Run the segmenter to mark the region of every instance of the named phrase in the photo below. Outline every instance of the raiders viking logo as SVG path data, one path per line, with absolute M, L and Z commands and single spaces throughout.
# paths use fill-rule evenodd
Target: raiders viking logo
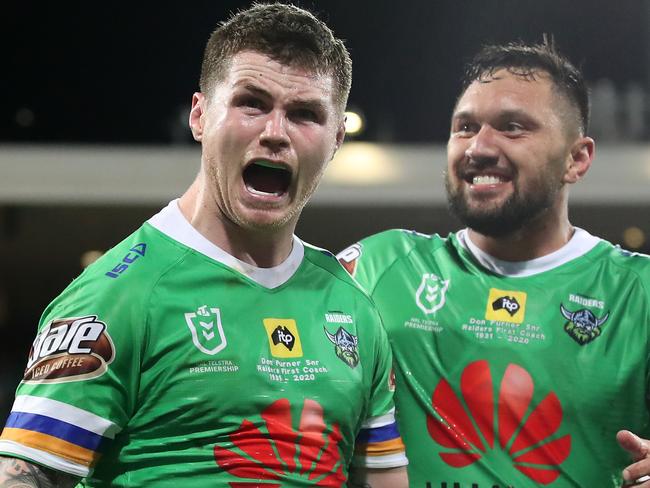
M 564 329 L 572 339 L 582 346 L 590 342 L 599 337 L 602 331 L 601 328 L 609 318 L 609 312 L 600 318 L 596 317 L 594 313 L 588 309 L 582 309 L 574 312 L 567 309 L 561 303 L 560 307 L 562 315 L 567 319 Z
M 337 331 L 334 335 L 329 332 L 325 328 L 325 332 L 330 341 L 335 345 L 335 351 L 337 356 L 350 367 L 352 368 L 356 367 L 359 362 L 358 345 L 358 338 L 350 333 L 342 327 L 339 327 Z

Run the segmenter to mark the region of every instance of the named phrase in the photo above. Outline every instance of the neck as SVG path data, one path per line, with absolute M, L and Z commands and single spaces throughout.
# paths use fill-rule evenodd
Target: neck
M 207 192 L 201 190 L 197 179 L 180 199 L 179 206 L 183 215 L 197 231 L 214 244 L 232 256 L 246 263 L 257 267 L 266 268 L 277 266 L 286 260 L 291 252 L 293 244 L 293 234 L 295 227 L 295 223 L 281 228 L 265 229 L 252 229 L 246 228 L 228 219 L 221 211 Z
M 546 213 L 516 231 L 504 236 L 495 237 L 485 235 L 469 228 L 469 237 L 476 246 L 489 255 L 501 260 L 514 262 L 530 260 L 545 256 L 554 252 L 566 245 L 574 234 L 574 229 L 568 219 L 568 210 L 557 212 L 549 208 Z

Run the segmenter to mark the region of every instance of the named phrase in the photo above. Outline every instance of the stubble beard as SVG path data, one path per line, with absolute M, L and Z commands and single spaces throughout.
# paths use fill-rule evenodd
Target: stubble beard
M 277 218 L 261 222 L 255 219 L 248 218 L 239 213 L 231 201 L 229 208 L 224 208 L 224 204 L 228 201 L 225 192 L 221 187 L 219 183 L 221 180 L 218 165 L 212 164 L 207 167 L 207 176 L 209 180 L 209 186 L 212 190 L 216 206 L 222 216 L 236 226 L 246 230 L 246 228 L 257 231 L 272 231 L 284 228 L 293 220 L 297 221 L 303 209 L 316 189 L 322 176 L 323 171 L 317 176 L 311 184 L 306 193 L 304 193 L 298 202 L 290 207 L 287 212 Z
M 467 197 L 459 187 L 454 187 L 448 174 L 445 178 L 448 206 L 450 210 L 464 225 L 481 234 L 495 238 L 501 238 L 512 234 L 524 228 L 542 215 L 553 206 L 561 186 L 554 183 L 549 175 L 543 175 L 531 188 L 527 193 L 523 194 L 515 183 L 514 190 L 510 196 L 498 206 L 488 202 L 484 208 L 470 205 Z

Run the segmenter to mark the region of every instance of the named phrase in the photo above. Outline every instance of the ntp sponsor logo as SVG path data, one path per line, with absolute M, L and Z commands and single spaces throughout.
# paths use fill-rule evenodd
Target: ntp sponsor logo
M 527 296 L 525 292 L 509 290 L 503 290 L 491 288 L 488 297 L 485 317 L 487 320 L 498 321 L 520 324 L 524 321 L 525 315 Z
M 274 357 L 285 358 L 294 358 L 303 356 L 301 341 L 296 321 L 292 319 L 264 318 L 263 321 L 269 343 L 270 352 Z

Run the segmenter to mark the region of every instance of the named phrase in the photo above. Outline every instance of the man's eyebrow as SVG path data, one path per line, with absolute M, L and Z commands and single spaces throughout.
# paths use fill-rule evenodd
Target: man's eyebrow
M 499 119 L 519 118 L 532 119 L 533 117 L 526 111 L 519 109 L 506 109 L 498 112 L 495 116 Z M 465 119 L 474 117 L 474 113 L 469 110 L 462 110 L 452 114 L 452 119 Z
M 317 98 L 297 98 L 289 101 L 289 105 L 300 108 L 306 108 L 316 110 L 325 110 L 326 106 L 323 101 Z
M 469 111 L 457 111 L 459 112 L 454 112 L 452 115 L 452 119 L 466 119 L 471 117 L 473 112 Z
M 525 119 L 533 119 L 530 113 L 520 109 L 508 109 L 502 111 L 498 113 L 498 119 L 508 119 L 512 118 Z
M 304 98 L 297 97 L 289 100 L 289 105 L 302 108 L 308 108 L 316 110 L 325 110 L 326 106 L 321 99 L 308 97 Z M 248 91 L 256 95 L 267 98 L 272 98 L 271 93 L 260 87 L 250 83 L 244 84 L 235 84 L 235 87 Z
M 255 85 L 248 83 L 244 84 L 235 84 L 235 87 L 243 89 L 253 93 L 257 95 L 269 98 L 271 97 L 271 94 L 266 90 Z

